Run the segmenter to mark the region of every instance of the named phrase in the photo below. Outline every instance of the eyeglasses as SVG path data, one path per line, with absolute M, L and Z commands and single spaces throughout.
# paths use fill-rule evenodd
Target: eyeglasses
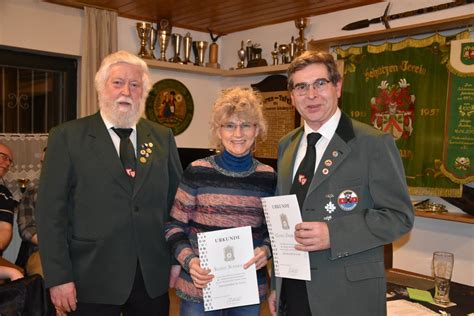
M 7 161 L 11 164 L 9 165 L 12 166 L 14 165 L 14 162 L 7 154 L 0 152 L 0 161 Z
M 249 122 L 244 122 L 239 124 L 233 123 L 226 123 L 221 125 L 221 129 L 222 127 L 226 132 L 233 133 L 238 128 L 236 127 L 240 127 L 241 131 L 245 133 L 248 132 L 252 131 L 256 126 L 257 125 Z
M 313 83 L 309 84 L 304 82 L 294 85 L 292 90 L 299 96 L 303 96 L 307 95 L 308 92 L 311 85 L 317 92 L 321 92 L 324 91 L 327 86 L 331 81 L 327 79 L 323 78 L 318 78 L 320 79 L 316 79 Z

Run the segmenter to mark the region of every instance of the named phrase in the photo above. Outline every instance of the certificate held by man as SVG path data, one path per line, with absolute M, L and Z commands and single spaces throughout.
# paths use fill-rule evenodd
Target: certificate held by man
M 245 227 L 234 228 L 202 233 L 198 233 L 198 243 L 201 268 L 210 269 L 214 277 L 212 281 L 203 290 L 204 307 L 206 311 L 210 311 L 240 306 L 258 304 L 259 298 L 257 278 L 255 264 L 244 270 L 244 264 L 248 262 L 254 255 L 251 227 L 246 225 Z
M 278 277 L 303 280 L 311 280 L 309 256 L 308 252 L 295 249 L 296 242 L 294 234 L 295 229 L 295 225 L 302 222 L 301 215 L 296 195 L 288 195 L 262 198 L 262 203 L 271 241 L 275 274 Z

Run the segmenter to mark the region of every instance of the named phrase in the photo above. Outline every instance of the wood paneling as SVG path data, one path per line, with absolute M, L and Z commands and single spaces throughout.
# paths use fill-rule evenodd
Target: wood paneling
M 120 16 L 137 20 L 155 23 L 164 18 L 169 19 L 172 25 L 177 27 L 204 32 L 209 28 L 216 34 L 222 35 L 266 25 L 290 21 L 302 17 L 308 17 L 375 3 L 383 0 L 256 0 L 252 1 L 246 0 L 232 0 L 228 1 L 216 0 L 183 0 L 179 1 L 165 0 L 43 0 L 47 2 L 80 8 L 87 6 L 117 11 Z

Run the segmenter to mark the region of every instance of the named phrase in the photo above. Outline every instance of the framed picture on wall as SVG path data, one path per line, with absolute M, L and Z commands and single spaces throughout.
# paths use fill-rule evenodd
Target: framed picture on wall
M 272 165 L 272 159 L 276 165 L 278 145 L 280 139 L 295 128 L 300 125 L 300 118 L 299 114 L 292 105 L 290 95 L 287 89 L 287 77 L 283 75 L 272 75 L 267 77 L 259 83 L 253 84 L 250 86 L 259 92 L 263 99 L 263 111 L 268 124 L 268 131 L 266 139 L 257 141 L 256 148 L 254 155 L 259 158 L 269 159 L 269 164 Z

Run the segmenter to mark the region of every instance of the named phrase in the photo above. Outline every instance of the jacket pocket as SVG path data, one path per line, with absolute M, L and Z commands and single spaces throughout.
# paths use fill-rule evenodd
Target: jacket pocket
M 346 276 L 349 281 L 359 281 L 369 279 L 377 278 L 381 278 L 385 277 L 385 269 L 383 261 L 379 261 L 375 262 L 369 262 L 361 263 L 346 265 L 345 268 Z

